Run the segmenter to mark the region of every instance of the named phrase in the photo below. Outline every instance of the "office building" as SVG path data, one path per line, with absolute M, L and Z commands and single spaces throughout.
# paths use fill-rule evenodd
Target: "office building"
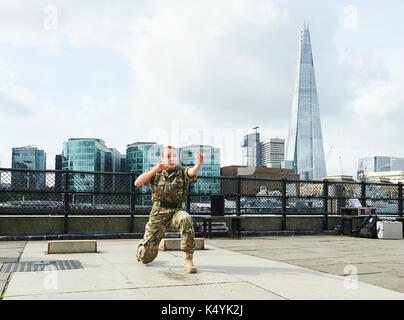
M 60 173 L 56 172 L 55 175 L 55 190 L 57 191 L 61 191 L 62 189 L 62 185 L 64 176 Z M 58 154 L 56 155 L 55 156 L 55 170 L 62 170 L 62 161 L 63 157 L 62 154 Z
M 284 139 L 276 138 L 270 138 L 260 142 L 261 156 L 262 166 L 265 166 L 269 168 L 281 168 L 281 164 L 284 159 Z
M 404 171 L 404 158 L 387 156 L 374 156 L 370 157 L 366 157 L 360 158 L 358 162 L 357 175 L 358 179 L 361 180 L 364 178 L 364 175 L 368 175 L 370 173 L 382 172 L 393 171 Z
M 212 146 L 206 145 L 189 145 L 178 148 L 179 164 L 183 166 L 192 166 L 196 164 L 196 151 L 198 150 L 201 154 L 205 153 L 203 163 L 199 172 L 197 176 L 220 176 L 220 149 Z
M 26 146 L 20 147 L 12 148 L 12 168 L 19 169 L 42 170 L 46 170 L 46 154 L 44 150 L 40 150 L 35 146 Z M 12 172 L 12 177 L 11 181 L 12 189 L 44 189 L 46 181 L 45 180 L 45 173 L 37 173 L 29 172 L 25 173 L 21 172 Z
M 127 145 L 126 154 L 126 165 L 127 171 L 133 173 L 137 176 L 141 174 L 146 171 L 150 167 L 155 166 L 161 158 L 162 154 L 163 145 L 155 142 L 135 142 Z M 137 206 L 152 206 L 151 196 L 139 196 L 134 199 Z M 151 191 L 151 188 L 148 186 L 143 185 L 137 190 L 142 193 L 147 193 Z
M 66 169 L 76 171 L 110 172 L 113 172 L 112 163 L 112 151 L 106 146 L 104 141 L 100 139 L 88 138 L 72 138 L 63 143 L 62 160 L 62 170 Z
M 88 138 L 72 138 L 63 143 L 62 160 L 61 169 L 65 170 L 89 172 L 122 172 L 122 168 L 120 168 L 121 160 L 120 160 L 122 156 L 116 149 L 107 147 L 102 139 Z M 69 185 L 75 190 L 84 191 L 101 191 L 114 190 L 115 179 L 108 179 L 106 175 L 84 174 L 74 174 L 70 176 L 70 181 Z
M 209 145 L 202 145 L 192 144 L 194 145 L 189 145 L 178 148 L 179 165 L 184 166 L 194 166 L 196 163 L 196 151 L 198 150 L 201 154 L 205 153 L 203 163 L 198 173 L 198 177 L 207 176 L 212 177 L 216 177 L 220 176 L 220 149 Z M 220 187 L 220 179 L 204 179 L 202 180 L 197 180 L 190 185 L 190 192 L 193 193 L 206 194 L 213 193 L 211 194 L 219 193 Z
M 261 150 L 260 139 L 260 135 L 256 130 L 256 132 L 249 134 L 245 135 L 241 143 L 242 150 L 243 164 L 243 165 L 250 166 L 260 166 L 261 164 Z
M 311 45 L 309 27 L 305 22 L 301 28 L 299 41 L 295 90 L 293 97 L 292 108 L 289 131 L 286 150 L 286 167 L 292 166 L 295 171 L 300 175 L 301 179 L 314 179 L 318 180 L 327 175 L 325 161 L 319 108 Z
M 16 168 L 36 170 L 46 170 L 46 154 L 44 150 L 40 150 L 35 146 L 26 146 L 24 147 L 20 147 L 12 148 L 12 168 Z
M 127 145 L 126 154 L 126 163 L 127 171 L 132 172 L 139 175 L 146 171 L 150 167 L 155 166 L 161 158 L 162 154 L 163 145 L 155 142 L 135 142 Z
M 281 179 L 283 178 L 291 180 L 299 180 L 299 175 L 295 173 L 293 169 L 277 168 L 270 168 L 263 166 L 255 167 L 253 171 L 249 170 L 248 166 L 231 165 L 229 166 L 225 166 L 221 168 L 221 176 L 228 177 L 254 178 L 277 179 Z M 277 181 L 276 182 L 260 180 L 254 180 L 248 181 L 240 184 L 240 193 L 248 195 L 257 195 L 264 188 L 269 192 L 276 191 L 279 195 L 282 190 L 282 184 Z M 237 183 L 232 180 L 223 179 L 221 185 L 222 193 L 232 193 L 237 194 Z
M 126 156 L 125 154 L 121 154 L 116 148 L 110 148 L 112 155 L 112 172 L 126 172 Z
M 400 183 L 398 182 L 404 183 L 404 171 L 382 171 L 378 172 L 371 172 L 363 173 L 359 174 L 358 179 L 361 181 L 371 182 L 382 183 Z

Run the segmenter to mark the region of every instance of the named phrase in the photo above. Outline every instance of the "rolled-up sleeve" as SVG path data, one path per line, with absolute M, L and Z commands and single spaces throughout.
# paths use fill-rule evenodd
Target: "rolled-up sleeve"
M 185 172 L 185 176 L 186 180 L 190 181 L 189 182 L 193 181 L 197 179 L 197 175 L 191 176 L 188 174 L 188 170 L 193 167 L 189 166 L 187 168 L 186 166 L 184 170 Z
M 144 183 L 145 186 L 152 185 L 154 183 L 155 179 L 155 175 L 153 175 L 148 181 Z M 149 172 L 152 168 L 151 166 L 150 168 L 148 168 L 145 172 L 145 173 Z

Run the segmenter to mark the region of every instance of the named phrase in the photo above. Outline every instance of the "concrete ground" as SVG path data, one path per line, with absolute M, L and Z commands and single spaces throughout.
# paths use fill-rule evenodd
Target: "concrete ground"
M 353 269 L 357 271 L 359 281 L 404 293 L 404 240 L 370 239 L 345 236 L 325 236 L 302 236 L 280 237 L 245 238 L 239 240 L 223 239 L 210 239 L 208 244 L 247 255 L 278 261 L 335 275 L 345 275 L 351 273 Z
M 61 254 L 46 254 L 48 241 L 10 242 L 0 242 L 0 247 L 5 249 L 0 254 L 15 259 L 24 248 L 19 261 L 56 260 L 80 260 L 84 269 L 49 271 L 25 272 L 12 272 L 4 294 L 4 299 L 165 299 L 169 300 L 178 299 L 251 299 L 255 300 L 304 299 L 404 299 L 403 240 L 362 239 L 343 236 L 321 236 L 274 237 L 231 239 L 206 239 L 206 250 L 196 251 L 194 260 L 199 272 L 195 274 L 186 274 L 183 270 L 184 253 L 175 251 L 159 252 L 158 258 L 149 265 L 143 265 L 136 261 L 135 253 L 138 239 L 97 240 L 99 253 Z M 354 282 L 356 276 L 351 270 L 358 272 L 358 282 Z M 343 270 L 348 265 L 349 269 Z
M 27 242 L 28 241 L 0 241 L 0 271 L 4 263 L 11 262 L 17 262 Z M 0 296 L 3 295 L 7 282 L 10 276 L 10 273 L 6 273 L 0 272 Z

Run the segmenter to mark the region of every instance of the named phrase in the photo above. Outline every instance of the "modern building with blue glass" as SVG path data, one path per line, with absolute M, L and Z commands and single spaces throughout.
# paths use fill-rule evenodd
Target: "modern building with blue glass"
M 369 173 L 383 172 L 398 171 L 404 171 L 404 158 L 387 156 L 373 156 L 371 157 L 366 157 L 360 158 L 358 162 L 357 175 L 358 179 L 361 180 Z
M 183 166 L 194 166 L 196 163 L 196 152 L 198 149 L 201 154 L 205 153 L 203 163 L 198 173 L 198 177 L 204 176 L 213 177 L 220 177 L 220 149 L 212 146 L 206 145 L 198 145 L 194 144 L 181 147 L 178 150 L 179 164 Z M 215 193 L 219 193 L 220 189 L 220 179 L 208 179 L 198 180 L 198 179 L 190 185 L 190 192 L 204 193 L 208 194 Z
M 163 145 L 155 142 L 137 142 L 127 145 L 126 156 L 127 170 L 138 175 L 142 174 L 144 172 L 149 168 L 156 165 L 162 156 Z M 202 153 L 206 153 L 203 164 L 197 176 L 208 176 L 215 177 L 220 176 L 220 149 L 205 145 L 190 145 L 178 148 L 177 147 L 178 159 L 178 165 L 183 166 L 194 166 L 196 158 L 195 152 L 198 150 Z M 199 181 L 197 180 L 190 185 L 190 191 L 201 192 L 206 191 L 207 194 L 212 193 L 218 193 L 220 189 L 220 181 L 213 179 L 210 181 Z M 143 196 L 136 198 L 136 205 L 151 205 L 150 197 Z M 138 190 L 142 193 L 149 193 L 151 187 L 147 186 L 140 186 Z
M 119 153 L 115 148 L 108 148 L 102 139 L 86 138 L 72 138 L 63 143 L 63 148 L 61 160 L 61 169 L 64 170 L 78 171 L 95 172 L 123 172 L 125 168 L 121 168 L 121 160 L 124 156 Z M 114 188 L 114 179 L 105 180 L 106 175 L 84 174 L 74 174 L 71 176 L 69 185 L 75 190 L 86 191 L 103 191 Z
M 324 152 L 318 100 L 312 53 L 309 28 L 308 24 L 305 22 L 301 28 L 298 51 L 295 89 L 293 98 L 288 139 L 286 150 L 286 159 L 285 163 L 288 164 L 300 175 L 301 179 L 320 179 L 326 176 L 326 168 Z
M 62 173 L 56 172 L 55 175 L 55 190 L 57 191 L 61 191 L 62 189 L 63 177 Z M 63 160 L 62 154 L 58 154 L 56 155 L 55 156 L 55 170 L 62 170 L 62 158 Z
M 162 154 L 163 145 L 155 142 L 135 142 L 127 145 L 126 154 L 126 163 L 127 171 L 130 172 L 135 173 L 136 176 L 141 174 L 146 171 L 150 167 L 155 166 L 161 158 Z M 136 205 L 141 205 L 152 206 L 152 201 L 150 196 L 141 196 L 135 198 Z M 150 186 L 142 186 L 137 188 L 140 192 L 146 194 L 150 192 L 151 190 Z
M 148 168 L 156 165 L 161 158 L 162 154 L 163 145 L 155 142 L 137 142 L 127 145 L 126 152 L 126 164 L 128 172 L 132 172 L 138 175 L 142 174 Z
M 46 170 L 46 154 L 44 150 L 40 150 L 35 146 L 26 146 L 20 147 L 12 148 L 12 168 L 19 169 L 42 170 Z M 12 188 L 21 189 L 19 188 L 34 189 L 45 189 L 45 173 L 35 173 L 29 172 L 25 173 L 19 172 L 13 172 L 11 184 Z
M 86 138 L 72 138 L 63 143 L 62 160 L 62 170 L 86 171 L 101 172 L 112 172 L 112 151 L 106 146 L 104 141 L 100 139 Z

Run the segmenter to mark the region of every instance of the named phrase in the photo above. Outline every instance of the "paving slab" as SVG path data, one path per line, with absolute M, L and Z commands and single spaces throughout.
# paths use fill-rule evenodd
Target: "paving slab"
M 339 264 L 317 265 L 312 265 L 308 266 L 308 265 L 303 263 L 298 265 L 305 267 L 309 267 L 311 269 L 332 274 L 344 276 L 346 273 L 345 269 L 347 268 L 351 268 L 352 266 L 356 268 L 356 273 L 360 275 L 363 274 L 369 274 L 382 273 L 386 271 L 381 268 L 375 267 L 374 265 L 364 264 L 365 263 L 359 264 L 350 265 L 343 263 L 345 264 Z
M 25 241 L 0 241 L 0 271 L 4 263 L 13 262 L 17 262 L 21 253 L 25 246 L 27 242 Z M 0 295 L 2 294 L 7 284 L 7 281 L 9 277 L 9 273 L 0 272 Z
M 20 247 L 11 248 L 7 248 L 3 247 L 4 248 L 0 248 L 0 256 L 1 258 L 8 257 L 17 257 L 17 259 L 20 253 L 20 250 L 15 250 Z
M 349 265 L 354 265 L 359 275 L 366 275 L 366 277 L 359 277 L 362 281 L 404 293 L 404 285 L 400 278 L 404 277 L 404 240 L 391 240 L 356 238 L 345 236 L 320 235 L 320 236 L 273 237 L 243 238 L 233 242 L 228 239 L 211 239 L 210 244 L 244 254 L 287 263 L 308 268 L 319 271 L 342 276 L 344 268 Z M 301 251 L 296 253 L 293 249 Z M 318 256 L 312 254 L 318 252 Z
M 5 285 L 7 281 L 8 280 L 0 280 L 0 288 L 3 288 Z
M 396 275 L 389 273 L 383 272 L 385 273 L 379 273 L 359 274 L 358 276 L 358 280 L 364 282 L 371 283 L 374 285 L 381 287 L 386 288 L 397 291 L 401 291 L 404 287 L 404 277 L 397 277 Z
M 0 248 L 6 247 L 9 248 L 24 247 L 27 241 L 0 241 Z
M 360 281 L 353 286 L 348 277 L 334 275 L 286 263 L 239 253 L 210 245 L 210 240 L 205 240 L 206 250 L 195 251 L 194 262 L 198 269 L 198 274 L 188 274 L 183 271 L 184 252 L 169 251 L 159 252 L 157 259 L 150 264 L 144 265 L 136 261 L 136 250 L 139 239 L 116 239 L 112 240 L 98 240 L 98 253 L 46 254 L 47 241 L 28 241 L 19 261 L 52 260 L 80 260 L 84 269 L 64 270 L 52 270 L 36 272 L 13 272 L 3 299 L 152 299 L 165 299 L 169 300 L 184 299 L 260 299 L 264 300 L 279 299 L 404 299 L 404 294 Z
M 0 273 L 0 281 L 6 281 L 8 279 L 9 273 L 1 272 Z
M 96 299 L 105 300 L 171 300 L 175 299 L 180 300 L 199 300 L 203 299 L 210 300 L 251 300 L 251 298 L 265 300 L 283 300 L 283 298 L 276 295 L 268 293 L 268 291 L 255 286 L 246 282 L 238 283 L 208 284 L 196 286 L 185 286 L 167 287 L 145 288 L 137 289 L 139 288 L 112 290 L 96 291 Z M 8 297 L 7 300 L 18 300 L 22 299 L 27 300 L 91 300 L 95 299 L 94 292 L 70 292 L 61 294 L 33 295 L 13 297 Z M 173 290 L 175 290 L 175 297 L 173 297 Z

